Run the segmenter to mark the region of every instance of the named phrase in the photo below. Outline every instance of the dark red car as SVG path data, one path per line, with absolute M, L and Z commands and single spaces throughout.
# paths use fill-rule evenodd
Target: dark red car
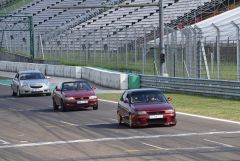
M 170 98 L 167 99 L 162 92 L 158 89 L 151 89 L 145 88 L 147 89 L 140 89 L 126 90 L 123 94 L 119 102 L 118 103 L 118 107 L 117 111 L 118 119 L 119 124 L 124 123 L 122 122 L 129 124 L 130 127 L 142 126 L 155 125 L 169 125 L 173 126 L 177 124 L 175 110 L 169 102 Z
M 54 111 L 58 110 L 63 111 L 65 111 L 69 109 L 78 109 L 92 107 L 94 111 L 98 109 L 98 99 L 93 89 L 95 89 L 95 87 L 93 86 L 91 87 L 88 82 L 84 81 L 73 81 L 71 82 L 64 82 L 58 85 L 55 89 L 52 94 L 53 107 Z

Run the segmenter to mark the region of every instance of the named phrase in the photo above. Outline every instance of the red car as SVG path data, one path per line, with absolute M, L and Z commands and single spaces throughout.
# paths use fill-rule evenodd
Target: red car
M 118 114 L 118 123 L 120 124 L 125 123 L 129 124 L 129 127 L 143 126 L 154 125 L 168 125 L 173 126 L 177 124 L 175 110 L 169 102 L 172 98 L 166 98 L 162 92 L 158 89 L 151 89 L 147 88 L 145 89 L 140 89 L 126 90 L 123 94 L 119 102 L 118 103 L 117 116 Z
M 94 111 L 98 109 L 98 99 L 93 89 L 95 89 L 95 86 L 91 87 L 88 82 L 84 81 L 73 81 L 71 82 L 64 82 L 58 85 L 55 89 L 52 94 L 53 107 L 54 111 L 60 110 L 61 111 L 65 111 L 69 109 L 78 109 L 92 107 Z

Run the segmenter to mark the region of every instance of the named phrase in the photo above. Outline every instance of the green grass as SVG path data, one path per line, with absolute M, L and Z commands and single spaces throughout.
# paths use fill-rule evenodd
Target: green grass
M 206 116 L 223 119 L 231 120 L 236 121 L 240 121 L 240 107 L 239 109 L 240 101 L 238 100 L 231 100 L 212 97 L 186 95 L 184 94 L 179 94 L 167 93 L 165 97 L 169 97 L 173 98 L 173 101 L 171 102 L 175 108 L 177 112 L 182 112 Z M 97 94 L 100 99 L 112 100 L 113 101 L 118 101 L 121 95 L 122 94 Z

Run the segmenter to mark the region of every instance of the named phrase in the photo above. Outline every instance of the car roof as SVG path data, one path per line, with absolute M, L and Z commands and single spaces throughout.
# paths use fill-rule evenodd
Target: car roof
M 151 91 L 157 91 L 162 93 L 160 89 L 154 88 L 141 88 L 139 89 L 132 89 L 128 90 L 127 89 L 128 93 L 132 94 L 130 93 L 138 92 Z
M 17 72 L 20 74 L 31 73 L 42 73 L 38 70 L 26 70 L 25 71 L 21 71 Z

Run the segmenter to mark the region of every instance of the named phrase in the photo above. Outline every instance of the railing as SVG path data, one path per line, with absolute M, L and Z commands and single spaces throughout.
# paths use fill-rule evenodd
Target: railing
M 177 78 L 169 77 L 149 76 L 141 75 L 141 87 L 154 88 L 158 88 L 162 90 L 162 91 L 169 92 L 188 93 L 204 95 L 217 96 L 228 98 L 240 98 L 240 82 L 238 81 L 230 81 L 210 80 L 205 79 Z

